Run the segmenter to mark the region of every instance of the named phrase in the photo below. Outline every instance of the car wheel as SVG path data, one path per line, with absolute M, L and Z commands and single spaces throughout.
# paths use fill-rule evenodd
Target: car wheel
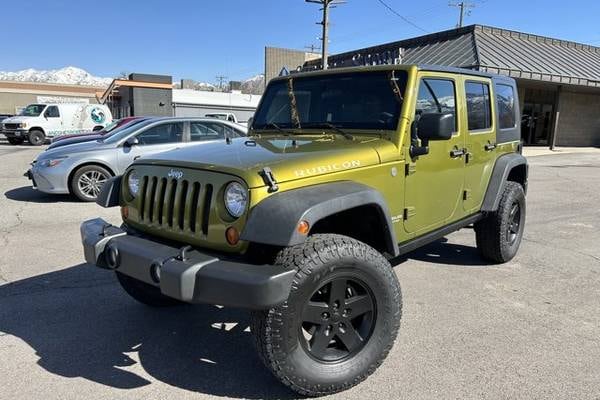
M 71 191 L 80 200 L 88 202 L 95 201 L 99 194 L 103 185 L 112 175 L 107 169 L 97 165 L 89 165 L 80 168 L 76 171 L 71 180 Z
M 23 143 L 25 139 L 19 138 L 9 137 L 11 138 L 7 138 L 8 142 L 13 145 L 19 145 Z
M 134 299 L 141 303 L 151 307 L 167 307 L 184 304 L 178 300 L 170 298 L 162 294 L 159 288 L 135 279 L 123 274 L 116 272 L 117 279 L 125 291 Z
M 523 235 L 526 215 L 526 205 L 523 187 L 517 182 L 508 181 L 505 186 L 503 192 L 497 211 L 489 214 L 482 220 L 477 222 L 474 227 L 475 229 L 477 247 L 482 257 L 487 260 L 494 263 L 502 263 L 510 261 L 517 253 Z
M 45 135 L 43 131 L 36 129 L 29 131 L 28 138 L 28 140 L 31 145 L 35 146 L 39 146 L 45 143 Z
M 314 396 L 325 395 L 345 390 L 361 382 L 374 372 L 386 357 L 393 345 L 400 325 L 401 311 L 401 292 L 397 278 L 389 262 L 373 248 L 356 240 L 340 235 L 320 234 L 309 237 L 305 243 L 284 249 L 277 255 L 276 264 L 285 269 L 296 269 L 296 273 L 289 297 L 283 304 L 267 311 L 253 313 L 251 329 L 260 355 L 264 363 L 280 381 L 301 395 Z

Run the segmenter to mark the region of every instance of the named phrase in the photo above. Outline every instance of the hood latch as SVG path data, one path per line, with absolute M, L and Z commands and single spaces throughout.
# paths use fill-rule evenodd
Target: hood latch
M 269 186 L 268 192 L 271 193 L 278 191 L 279 188 L 272 171 L 269 167 L 264 167 L 259 173 L 265 183 L 265 184 Z

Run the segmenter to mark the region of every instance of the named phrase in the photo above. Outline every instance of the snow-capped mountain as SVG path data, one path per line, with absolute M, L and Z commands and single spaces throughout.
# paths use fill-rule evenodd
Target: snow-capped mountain
M 242 92 L 246 93 L 255 94 L 262 94 L 264 90 L 265 82 L 265 78 L 264 74 L 259 74 L 255 76 L 242 82 L 241 86 Z
M 34 82 L 68 84 L 81 85 L 85 86 L 106 87 L 111 83 L 112 78 L 97 77 L 80 68 L 70 66 L 59 69 L 49 70 L 37 70 L 31 68 L 19 71 L 13 72 L 0 71 L 0 80 L 5 81 Z

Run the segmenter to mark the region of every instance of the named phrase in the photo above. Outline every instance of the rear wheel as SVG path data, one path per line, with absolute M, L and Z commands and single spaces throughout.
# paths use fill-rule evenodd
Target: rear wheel
M 13 145 L 19 145 L 23 143 L 25 139 L 13 137 L 9 137 L 8 139 L 7 137 L 8 142 Z
M 161 293 L 159 288 L 140 281 L 123 274 L 115 272 L 119 282 L 125 291 L 133 298 L 139 302 L 148 306 L 155 307 L 168 307 L 183 304 L 183 303 L 175 299 L 165 296 Z
M 507 181 L 505 185 L 503 192 L 497 211 L 489 214 L 483 220 L 479 221 L 475 224 L 476 241 L 478 250 L 483 258 L 494 263 L 502 263 L 510 261 L 517 253 L 523 234 L 525 222 L 526 210 L 525 196 L 523 188 L 518 182 Z
M 71 190 L 74 195 L 82 201 L 91 202 L 96 200 L 104 184 L 112 175 L 108 170 L 98 165 L 88 165 L 80 168 L 76 171 L 71 180 Z
M 34 129 L 29 132 L 28 136 L 28 140 L 31 145 L 35 146 L 39 146 L 45 143 L 45 135 L 43 131 L 36 129 Z
M 387 356 L 396 338 L 400 323 L 401 309 L 401 295 L 398 281 L 388 261 L 375 250 L 365 244 L 344 236 L 327 234 L 310 236 L 305 243 L 282 250 L 275 261 L 285 269 L 293 268 L 297 270 L 290 294 L 286 302 L 268 311 L 253 313 L 252 330 L 259 353 L 264 363 L 281 382 L 302 395 L 314 396 L 325 395 L 345 390 L 361 382 L 374 372 Z

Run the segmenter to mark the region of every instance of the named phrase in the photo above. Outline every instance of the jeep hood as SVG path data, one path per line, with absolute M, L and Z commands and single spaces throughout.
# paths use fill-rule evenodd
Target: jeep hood
M 147 158 L 140 158 L 135 164 L 157 165 L 218 171 L 238 176 L 245 180 L 250 188 L 265 186 L 260 173 L 265 166 L 270 168 L 276 181 L 281 183 L 293 180 L 332 173 L 379 164 L 382 160 L 381 154 L 397 154 L 397 147 L 389 141 L 371 136 L 355 136 L 354 140 L 349 140 L 341 136 L 327 135 L 298 135 L 293 137 L 287 136 L 254 138 L 239 138 L 232 140 L 230 144 L 221 141 L 189 146 L 152 155 Z

